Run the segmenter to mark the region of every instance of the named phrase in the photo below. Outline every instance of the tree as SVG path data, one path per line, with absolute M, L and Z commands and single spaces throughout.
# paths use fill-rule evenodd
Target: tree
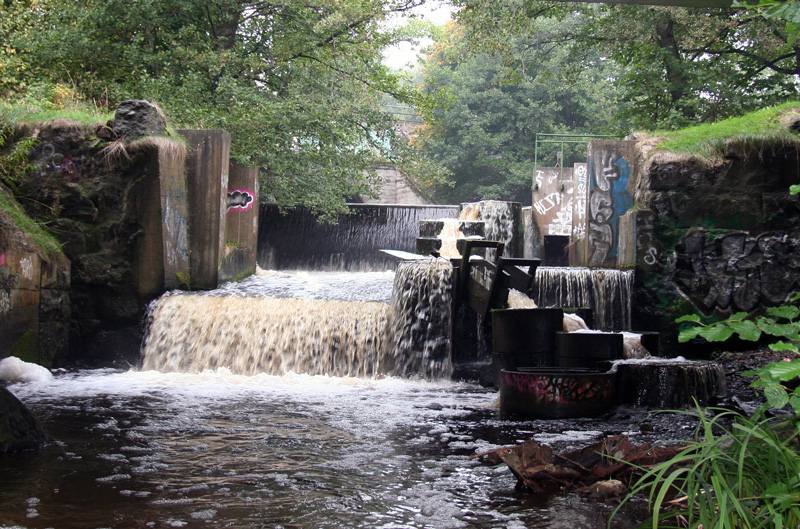
M 530 203 L 534 153 L 534 139 L 537 132 L 609 133 L 619 128 L 612 121 L 615 71 L 612 64 L 598 56 L 587 58 L 586 67 L 580 71 L 567 68 L 568 53 L 549 44 L 548 33 L 566 25 L 574 25 L 576 20 L 551 20 L 541 22 L 542 30 L 524 43 L 504 41 L 506 51 L 519 59 L 518 67 L 509 64 L 501 52 L 470 53 L 464 27 L 456 24 L 450 26 L 436 45 L 424 65 L 424 87 L 437 103 L 422 109 L 426 121 L 418 141 L 423 151 L 447 167 L 453 173 L 454 187 L 436 187 L 437 197 L 446 203 L 484 199 L 505 199 Z M 542 156 L 539 163 L 556 163 Z M 566 152 L 565 163 L 579 160 L 580 156 L 572 161 Z
M 232 152 L 237 161 L 261 167 L 263 198 L 288 206 L 301 203 L 332 214 L 342 209 L 345 197 L 369 191 L 373 183 L 368 169 L 380 159 L 402 164 L 408 148 L 397 143 L 390 114 L 380 111 L 381 96 L 386 92 L 406 102 L 415 98 L 399 77 L 381 65 L 381 50 L 396 37 L 380 25 L 390 13 L 407 11 L 423 0 L 308 0 L 304 2 L 269 2 L 241 0 L 177 0 L 169 3 L 152 0 L 41 0 L 14 15 L 16 21 L 28 17 L 27 31 L 13 35 L 9 43 L 16 55 L 28 58 L 26 82 L 40 81 L 71 85 L 81 97 L 110 108 L 125 98 L 146 98 L 160 103 L 172 123 L 181 127 L 225 128 L 233 134 Z
M 618 81 L 620 91 L 620 117 L 629 118 L 634 126 L 650 129 L 679 127 L 741 114 L 751 110 L 798 97 L 797 83 L 800 72 L 800 50 L 783 21 L 756 16 L 752 12 L 741 9 L 711 9 L 605 4 L 570 4 L 566 6 L 533 0 L 513 1 L 464 0 L 460 19 L 468 28 L 473 47 L 496 48 L 510 65 L 520 68 L 519 54 L 508 53 L 508 41 L 514 37 L 520 42 L 525 42 L 538 32 L 542 21 L 552 17 L 565 19 L 579 12 L 586 22 L 551 36 L 551 41 L 567 48 L 574 68 L 582 68 L 582 58 L 591 53 L 598 53 L 614 61 L 624 70 Z

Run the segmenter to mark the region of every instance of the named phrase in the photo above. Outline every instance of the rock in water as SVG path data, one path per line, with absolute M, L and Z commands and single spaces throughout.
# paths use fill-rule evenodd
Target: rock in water
M 46 436 L 37 420 L 23 404 L 7 389 L 0 387 L 0 454 L 22 450 L 37 448 L 46 442 Z
M 25 362 L 18 358 L 11 356 L 0 361 L 0 380 L 12 382 L 41 382 L 51 380 L 53 377 L 50 371 L 42 366 L 34 363 Z
M 113 129 L 118 137 L 133 139 L 140 136 L 153 135 L 161 135 L 166 134 L 166 121 L 162 111 L 156 106 L 145 100 L 128 100 L 120 103 L 117 108 L 113 122 Z

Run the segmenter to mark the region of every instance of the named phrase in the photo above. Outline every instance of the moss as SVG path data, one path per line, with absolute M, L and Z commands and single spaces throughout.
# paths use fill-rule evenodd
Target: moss
M 787 146 L 800 144 L 800 137 L 797 133 L 797 124 L 800 120 L 800 102 L 795 101 L 753 112 L 740 117 L 732 118 L 717 122 L 690 127 L 676 131 L 666 132 L 657 131 L 652 135 L 666 138 L 656 146 L 659 150 L 713 158 L 722 158 L 731 150 L 743 152 L 760 152 Z
M 32 329 L 28 329 L 13 346 L 10 352 L 10 356 L 14 356 L 26 362 L 39 363 L 40 359 L 38 332 Z
M 51 260 L 56 257 L 62 254 L 61 246 L 57 239 L 49 233 L 40 225 L 26 214 L 21 206 L 6 187 L 0 184 L 0 210 L 28 237 L 41 253 L 41 256 L 47 260 Z

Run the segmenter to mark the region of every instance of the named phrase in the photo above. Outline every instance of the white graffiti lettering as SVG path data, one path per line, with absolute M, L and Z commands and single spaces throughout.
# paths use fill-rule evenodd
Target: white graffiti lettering
M 543 174 L 545 173 L 541 170 L 537 170 L 536 172 L 535 179 L 535 184 L 537 188 L 542 186 L 544 179 Z
M 20 260 L 21 273 L 24 278 L 28 280 L 33 280 L 33 261 L 31 257 L 25 257 Z
M 545 213 L 561 203 L 561 195 L 557 191 L 546 196 L 542 199 L 534 203 L 533 207 L 539 214 L 544 215 Z

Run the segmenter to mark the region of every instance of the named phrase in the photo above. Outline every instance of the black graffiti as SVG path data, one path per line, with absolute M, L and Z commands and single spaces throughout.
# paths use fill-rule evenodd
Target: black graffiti
M 11 274 L 7 268 L 0 268 L 0 290 L 4 290 L 8 294 L 10 294 L 12 290 L 19 288 L 20 283 L 21 279 L 19 274 Z
M 686 234 L 675 247 L 675 269 L 671 280 L 677 290 L 705 315 L 717 310 L 725 312 L 750 311 L 760 305 L 775 306 L 785 302 L 800 280 L 800 231 L 786 232 L 770 232 L 755 236 L 740 231 L 710 238 L 705 230 L 693 230 Z
M 237 209 L 246 210 L 250 208 L 254 201 L 254 197 L 250 191 L 237 189 L 232 191 L 228 192 L 227 209 Z

